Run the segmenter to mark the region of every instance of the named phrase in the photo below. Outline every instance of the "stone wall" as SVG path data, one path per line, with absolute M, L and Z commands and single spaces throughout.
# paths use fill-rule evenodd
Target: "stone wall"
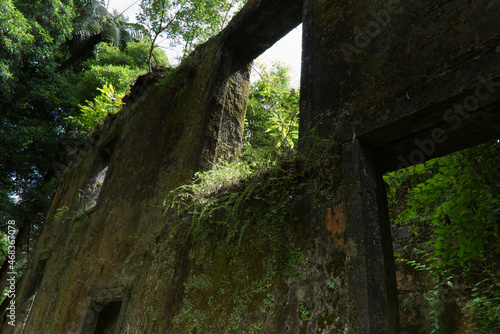
M 382 173 L 408 166 L 490 140 L 496 140 L 500 132 L 500 79 L 499 25 L 500 2 L 483 0 L 475 1 L 344 1 L 304 0 L 304 28 L 300 123 L 301 147 L 304 152 L 314 149 L 314 140 L 320 139 L 337 144 L 337 154 L 342 155 L 342 168 L 331 173 L 341 173 L 341 183 L 336 192 L 343 204 L 342 211 L 345 221 L 345 241 L 350 328 L 353 332 L 370 333 L 397 332 L 398 323 L 397 296 L 392 246 Z
M 144 77 L 128 99 L 127 106 L 112 120 L 107 120 L 103 128 L 98 130 L 71 156 L 42 234 L 38 242 L 34 265 L 45 261 L 45 274 L 31 311 L 26 332 L 62 333 L 80 333 L 90 301 L 124 298 L 134 282 L 143 276 L 127 272 L 127 263 L 144 245 L 140 240 L 155 243 L 147 237 L 165 224 L 162 207 L 164 196 L 171 190 L 189 179 L 195 172 L 209 168 L 221 157 L 233 157 L 239 154 L 248 88 L 249 67 L 234 68 L 221 51 L 225 48 L 217 36 L 196 50 L 183 64 L 154 84 L 148 85 L 148 77 Z M 24 299 L 31 298 L 32 290 L 24 294 Z M 152 270 L 145 267 L 145 275 Z
M 251 0 L 221 33 L 196 49 L 175 71 L 141 78 L 127 100 L 127 106 L 76 150 L 69 161 L 28 270 L 19 289 L 17 328 L 5 327 L 3 333 L 209 333 L 398 333 L 397 293 L 385 191 L 381 173 L 399 168 L 404 161 L 413 164 L 499 136 L 500 58 L 499 1 L 401 1 Z M 220 158 L 232 160 L 239 155 L 248 93 L 249 63 L 303 20 L 304 29 L 300 123 L 302 160 L 224 189 L 226 197 L 214 194 L 213 203 L 219 203 L 209 217 L 172 209 L 171 191 L 191 179 L 195 172 L 210 169 Z M 453 107 L 457 103 L 470 109 L 466 115 Z
M 500 69 L 498 64 L 500 39 L 498 24 L 500 17 L 499 2 L 486 0 L 449 2 L 445 1 L 342 1 L 336 2 L 307 0 L 305 4 L 303 53 L 301 129 L 303 135 L 311 128 L 320 129 L 323 135 L 346 142 L 360 137 L 378 152 L 380 170 L 393 170 L 402 167 L 400 156 L 411 164 L 422 162 L 433 157 L 450 153 L 464 147 L 476 145 L 492 138 L 500 131 L 495 110 L 498 106 Z M 436 147 L 422 158 L 419 154 L 410 155 L 419 148 L 413 141 L 431 139 L 436 128 L 442 129 L 444 134 L 434 133 Z

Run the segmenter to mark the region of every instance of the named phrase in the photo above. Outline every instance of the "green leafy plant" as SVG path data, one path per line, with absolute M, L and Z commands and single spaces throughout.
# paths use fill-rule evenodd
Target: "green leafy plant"
M 68 213 L 69 207 L 67 206 L 63 206 L 59 208 L 58 208 L 53 216 L 54 221 L 55 220 L 58 219 L 63 216 L 67 211 Z
M 303 305 L 299 307 L 299 312 L 300 318 L 301 318 L 303 322 L 307 322 L 311 321 L 310 315 L 311 313 L 307 307 Z
M 78 117 L 71 116 L 67 118 L 79 126 L 80 131 L 84 131 L 88 133 L 92 132 L 104 119 L 109 114 L 115 114 L 120 110 L 123 104 L 121 100 L 125 94 L 116 93 L 112 85 L 105 84 L 103 88 L 97 88 L 101 93 L 92 102 L 88 100 L 86 105 L 79 105 L 81 110 L 81 115 Z
M 441 291 L 453 280 L 462 287 L 457 294 L 464 294 L 468 301 L 464 310 L 473 333 L 493 333 L 492 328 L 498 328 L 499 323 L 495 313 L 499 306 L 498 283 L 499 279 L 498 264 L 500 249 L 498 242 L 499 228 L 500 201 L 498 196 L 500 184 L 499 171 L 500 160 L 499 156 L 500 144 L 480 146 L 428 161 L 424 164 L 415 166 L 389 174 L 384 178 L 388 185 L 388 196 L 391 214 L 396 217 L 395 225 L 408 227 L 412 234 L 401 254 L 396 254 L 398 262 L 410 265 L 417 270 L 426 272 L 432 285 L 425 295 L 430 310 L 427 315 L 435 333 L 440 332 L 441 312 L 443 303 Z M 474 286 L 472 293 L 468 293 L 467 286 Z
M 246 120 L 245 135 L 247 141 L 246 145 L 253 147 L 261 147 L 294 149 L 298 139 L 298 127 L 299 95 L 297 89 L 292 86 L 291 69 L 284 65 L 277 63 L 269 70 L 263 65 L 258 65 L 253 69 L 260 75 L 260 79 L 253 83 L 251 87 Z
M 500 326 L 500 290 L 499 277 L 497 274 L 496 277 L 486 279 L 474 285 L 472 292 L 472 299 L 468 301 L 464 308 L 467 318 L 469 318 L 473 324 L 473 328 L 469 329 L 469 333 L 487 334 L 494 333 Z

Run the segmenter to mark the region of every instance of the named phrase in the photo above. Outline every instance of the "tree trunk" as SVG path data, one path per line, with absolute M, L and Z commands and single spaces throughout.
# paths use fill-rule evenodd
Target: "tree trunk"
M 151 44 L 148 57 L 148 63 L 149 73 L 152 73 L 152 61 L 153 53 L 155 45 L 155 43 L 157 39 L 160 34 L 161 33 L 156 33 L 151 43 Z

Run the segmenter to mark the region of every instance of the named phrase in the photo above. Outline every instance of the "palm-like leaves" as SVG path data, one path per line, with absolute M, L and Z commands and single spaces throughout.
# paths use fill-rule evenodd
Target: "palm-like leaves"
M 298 119 L 299 107 L 299 94 L 291 85 L 290 68 L 280 64 L 275 64 L 270 71 L 261 65 L 259 72 L 261 79 L 252 84 L 249 99 L 245 129 L 247 138 L 252 146 L 257 147 L 270 146 L 294 148 L 298 139 L 298 133 L 299 123 Z
M 132 41 L 141 39 L 147 33 L 147 29 L 141 25 L 136 23 L 128 23 L 121 12 L 109 13 L 102 0 L 80 0 L 81 9 L 80 15 L 75 18 L 74 32 L 79 38 L 86 39 L 95 35 L 102 34 L 104 38 L 116 45 L 122 47 L 127 43 Z

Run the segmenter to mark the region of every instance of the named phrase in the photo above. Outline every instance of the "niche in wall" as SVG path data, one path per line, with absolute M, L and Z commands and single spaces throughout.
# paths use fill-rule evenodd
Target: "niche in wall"
M 122 298 L 115 298 L 117 299 L 99 300 L 91 300 L 87 312 L 82 330 L 79 334 L 115 334 L 120 333 L 121 325 L 122 323 L 127 301 Z
M 98 151 L 98 153 L 95 158 L 87 181 L 82 189 L 80 189 L 80 202 L 78 210 L 79 213 L 86 211 L 92 208 L 96 205 L 105 180 L 116 143 L 116 138 Z

